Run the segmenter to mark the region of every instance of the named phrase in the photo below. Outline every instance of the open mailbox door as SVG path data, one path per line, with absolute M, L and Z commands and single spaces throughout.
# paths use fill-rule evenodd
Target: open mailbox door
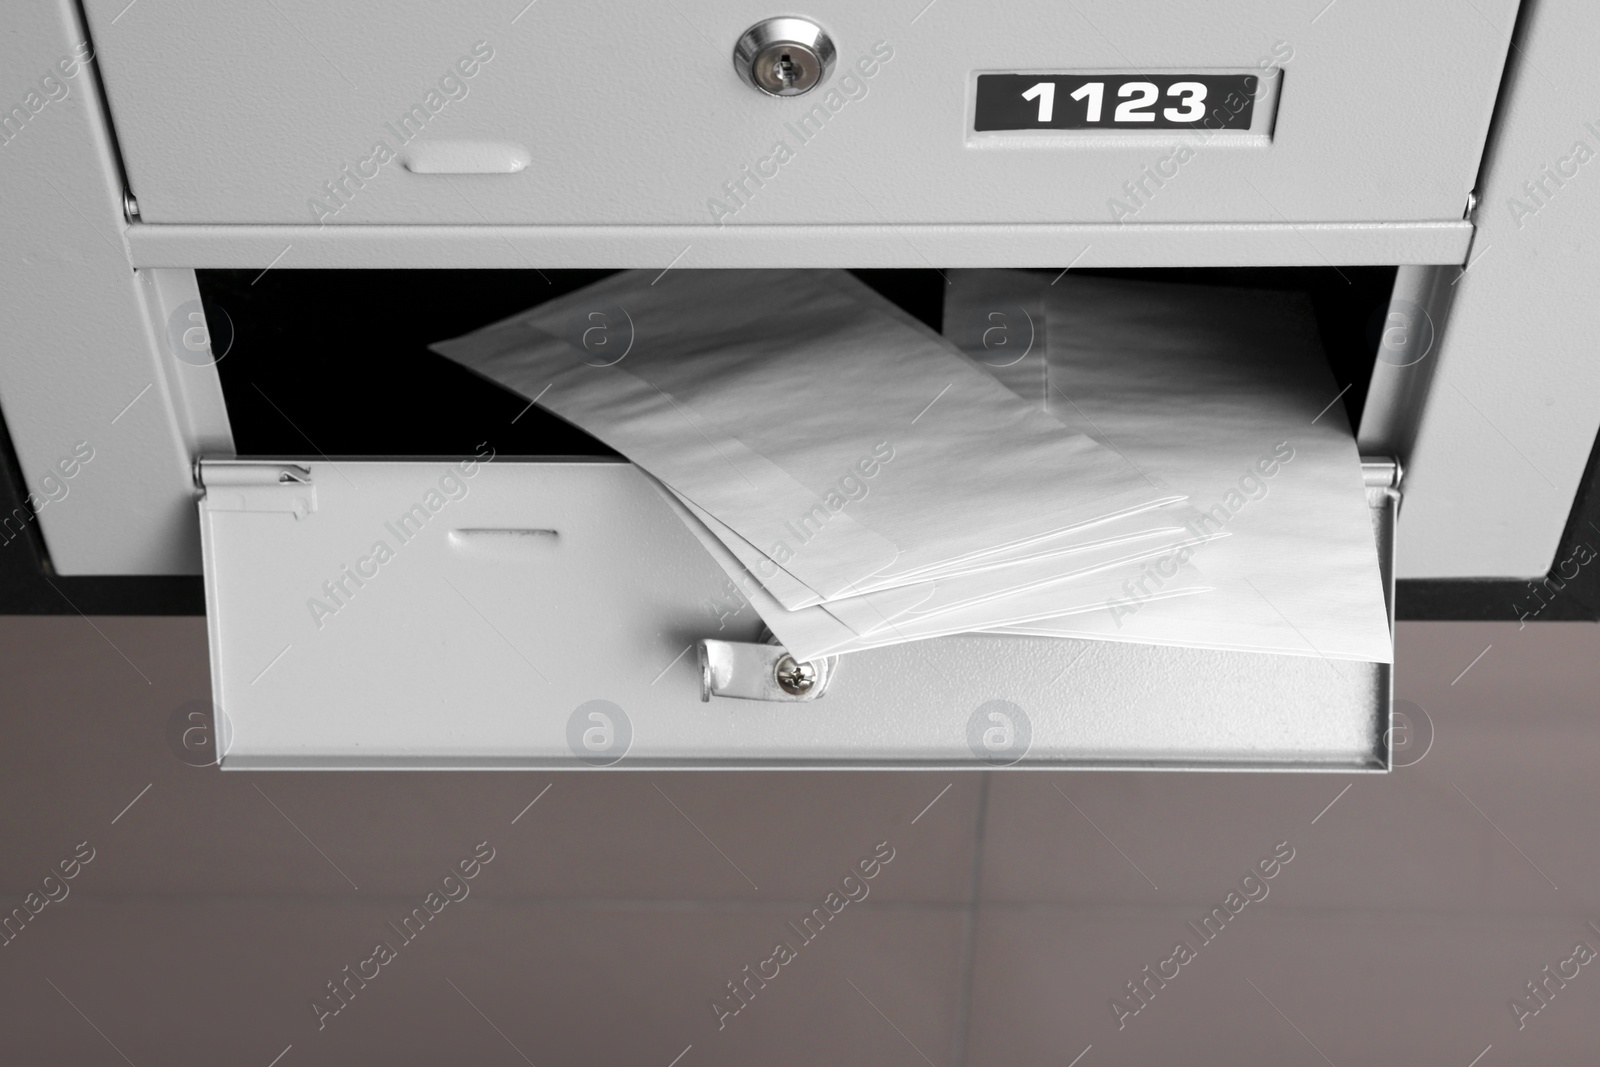
M 730 678 L 728 670 L 771 669 L 772 657 L 744 655 L 712 671 L 701 642 L 759 648 L 762 623 L 638 469 L 627 462 L 475 458 L 463 461 L 203 460 L 201 515 L 213 682 L 223 769 L 832 768 L 1066 768 L 1385 770 L 1391 687 L 1389 664 L 1053 638 L 970 633 L 842 656 L 820 699 L 789 699 L 765 678 Z M 1398 494 L 1393 463 L 1366 463 L 1367 493 L 1386 591 Z M 767 692 L 774 699 L 738 699 L 717 692 Z

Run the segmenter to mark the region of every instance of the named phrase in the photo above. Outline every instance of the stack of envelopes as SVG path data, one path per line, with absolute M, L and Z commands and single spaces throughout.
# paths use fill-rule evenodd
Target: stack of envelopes
M 1088 423 L 1068 424 L 982 357 L 974 359 L 843 271 L 822 270 L 628 271 L 433 348 L 539 404 L 614 448 L 656 479 L 668 501 L 748 598 L 779 640 L 800 660 L 965 631 L 1011 628 L 1044 632 L 1065 617 L 1107 615 L 1109 605 L 1139 588 L 1142 607 L 1171 600 L 1204 600 L 1209 586 L 1188 557 L 1231 531 L 1210 527 L 1158 465 L 1136 461 Z M 1175 561 L 1158 588 L 1148 577 L 1155 562 Z
M 1192 532 L 1228 534 L 1186 553 L 1188 563 L 1158 558 L 1102 611 L 1005 624 L 1005 632 L 1392 663 L 1392 641 L 1358 450 L 1320 345 L 1310 303 L 1302 294 L 1197 285 L 990 270 L 953 271 L 945 303 L 944 332 L 987 370 L 1041 412 L 1116 449 L 1142 469 L 1187 493 L 1199 516 Z M 1157 598 L 1146 596 L 1188 569 L 1205 575 L 1205 597 Z

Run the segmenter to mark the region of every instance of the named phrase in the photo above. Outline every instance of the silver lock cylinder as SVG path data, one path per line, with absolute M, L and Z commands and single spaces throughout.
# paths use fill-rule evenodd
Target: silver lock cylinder
M 753 26 L 742 35 L 735 48 L 733 58 L 736 71 L 747 84 L 772 96 L 796 96 L 806 93 L 824 81 L 832 69 L 836 53 L 832 40 L 818 25 L 807 19 L 796 17 L 769 18 Z

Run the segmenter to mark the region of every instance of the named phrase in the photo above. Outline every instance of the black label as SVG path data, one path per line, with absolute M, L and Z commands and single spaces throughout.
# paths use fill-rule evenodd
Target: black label
M 1150 75 L 1082 75 L 986 74 L 978 76 L 975 118 L 975 131 L 1046 129 L 1092 130 L 1207 129 L 1249 129 L 1259 80 L 1255 75 L 1174 74 Z

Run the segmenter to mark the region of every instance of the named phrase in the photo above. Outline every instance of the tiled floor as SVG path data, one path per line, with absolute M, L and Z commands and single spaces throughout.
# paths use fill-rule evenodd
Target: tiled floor
M 1424 760 L 1388 775 L 1116 774 L 227 774 L 182 763 L 170 743 L 175 711 L 208 691 L 202 619 L 0 618 L 0 895 L 13 908 L 84 841 L 95 856 L 0 952 L 0 1064 L 257 1064 L 562 1064 L 931 1064 L 935 1067 L 1176 1063 L 1371 1064 L 1565 1064 L 1600 1060 L 1600 967 L 1581 966 L 1520 1029 L 1509 1002 L 1582 941 L 1600 950 L 1599 628 L 1583 624 L 1401 624 L 1397 692 L 1425 709 L 1436 736 Z M 319 1018 L 312 1001 L 386 940 L 400 947 L 337 1014 Z M 829 892 L 879 845 L 894 852 L 858 900 L 829 915 Z M 390 927 L 444 888 L 456 896 L 408 943 Z M 469 883 L 441 881 L 483 841 L 495 855 Z M 1292 851 L 1270 880 L 1245 879 L 1262 860 Z M 809 941 L 795 930 L 815 908 L 830 918 Z M 1180 940 L 1193 957 L 1170 964 Z

